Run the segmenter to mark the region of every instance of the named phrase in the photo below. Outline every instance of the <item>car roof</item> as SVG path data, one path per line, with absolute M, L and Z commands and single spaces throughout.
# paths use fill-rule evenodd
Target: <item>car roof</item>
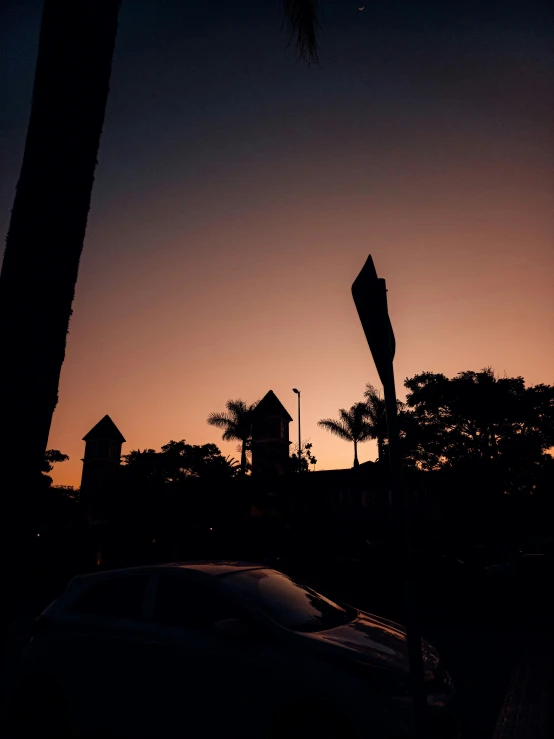
M 85 580 L 94 579 L 116 575 L 122 575 L 128 573 L 166 571 L 179 569 L 197 572 L 211 576 L 218 576 L 231 573 L 264 568 L 264 566 L 258 563 L 239 561 L 217 560 L 201 560 L 199 561 L 182 561 L 124 568 L 120 568 L 89 573 L 76 577 L 75 580 Z
M 236 572 L 254 569 L 259 569 L 265 567 L 257 563 L 237 561 L 190 561 L 188 562 L 180 562 L 173 565 L 180 568 L 199 571 L 211 575 L 216 576 Z

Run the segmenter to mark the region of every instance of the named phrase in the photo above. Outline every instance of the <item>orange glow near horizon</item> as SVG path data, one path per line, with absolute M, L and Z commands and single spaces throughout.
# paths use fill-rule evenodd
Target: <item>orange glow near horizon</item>
M 380 385 L 351 297 L 350 285 L 370 252 L 380 274 L 387 279 L 389 308 L 397 342 L 395 366 L 398 396 L 404 398 L 403 379 L 426 369 L 452 375 L 459 371 L 492 366 L 498 374 L 523 375 L 528 384 L 552 383 L 554 268 L 550 236 L 550 194 L 545 182 L 509 178 L 486 162 L 472 173 L 480 188 L 459 181 L 463 162 L 450 162 L 452 186 L 445 192 L 439 174 L 428 167 L 422 154 L 421 171 L 412 171 L 414 186 L 400 194 L 394 184 L 373 195 L 362 195 L 364 181 L 351 183 L 351 193 L 310 196 L 299 203 L 291 196 L 259 203 L 253 182 L 243 184 L 237 207 L 217 208 L 206 191 L 206 209 L 213 213 L 213 220 L 196 219 L 160 199 L 149 206 L 157 214 L 153 225 L 149 220 L 91 223 L 83 258 L 60 393 L 49 445 L 71 455 L 71 461 L 55 466 L 55 483 L 79 485 L 84 434 L 107 412 L 128 440 L 123 449 L 158 448 L 172 438 L 199 444 L 214 441 L 227 454 L 238 456 L 235 443 L 222 443 L 218 431 L 205 423 L 208 413 L 223 409 L 226 399 L 242 397 L 252 403 L 272 388 L 296 421 L 295 386 L 302 390 L 302 436 L 312 441 L 319 469 L 351 466 L 352 448 L 317 427 L 317 421 L 361 399 L 366 381 Z M 112 269 L 95 258 L 95 243 L 110 240 L 116 245 Z M 376 458 L 374 441 L 360 446 L 361 460 Z M 275 186 L 288 190 L 282 174 Z M 291 439 L 296 441 L 296 423 L 292 423 Z M 163 245 L 163 260 L 155 256 Z

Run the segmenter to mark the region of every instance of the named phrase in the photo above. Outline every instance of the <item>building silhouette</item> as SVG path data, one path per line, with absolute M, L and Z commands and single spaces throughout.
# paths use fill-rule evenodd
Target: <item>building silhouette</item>
M 81 493 L 87 496 L 93 495 L 101 491 L 103 487 L 116 472 L 120 465 L 122 445 L 126 440 L 112 420 L 109 415 L 105 415 L 83 438 L 85 442 L 81 486 Z
M 259 402 L 253 412 L 252 441 L 252 475 L 256 477 L 272 477 L 286 474 L 289 470 L 289 424 L 293 419 L 271 389 Z

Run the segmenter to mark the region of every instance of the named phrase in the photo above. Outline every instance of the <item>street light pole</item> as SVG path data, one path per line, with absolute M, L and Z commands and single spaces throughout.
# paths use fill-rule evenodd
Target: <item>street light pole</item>
M 302 470 L 301 445 L 301 415 L 300 417 L 301 409 L 301 404 L 300 400 L 301 396 L 300 390 L 293 388 L 293 392 L 298 395 L 298 468 L 299 474 Z

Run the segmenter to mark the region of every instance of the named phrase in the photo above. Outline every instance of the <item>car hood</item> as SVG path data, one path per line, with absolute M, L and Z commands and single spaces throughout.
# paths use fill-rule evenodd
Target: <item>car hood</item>
M 305 635 L 321 646 L 343 649 L 356 653 L 357 658 L 379 666 L 408 671 L 409 665 L 406 632 L 405 628 L 398 624 L 365 612 L 358 611 L 355 619 L 348 623 L 325 631 L 309 633 Z M 438 655 L 435 649 L 423 639 L 422 641 L 424 662 L 430 666 L 435 666 L 438 662 Z

